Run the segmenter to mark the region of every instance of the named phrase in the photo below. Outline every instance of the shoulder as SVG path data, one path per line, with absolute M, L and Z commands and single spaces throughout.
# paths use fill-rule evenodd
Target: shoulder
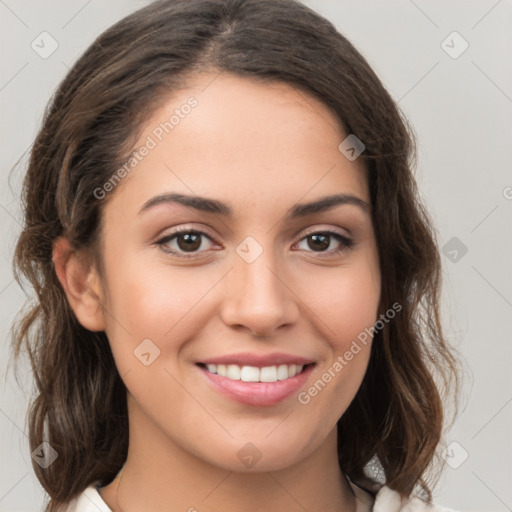
M 78 497 L 73 500 L 64 508 L 59 512 L 112 512 L 111 510 L 103 500 L 95 485 L 91 485 L 82 492 Z
M 456 512 L 455 510 L 443 507 L 436 504 L 435 503 L 429 504 L 417 497 L 409 498 L 410 499 L 401 498 L 399 494 L 388 487 L 384 486 L 379 491 L 376 496 L 372 511 L 373 512 Z

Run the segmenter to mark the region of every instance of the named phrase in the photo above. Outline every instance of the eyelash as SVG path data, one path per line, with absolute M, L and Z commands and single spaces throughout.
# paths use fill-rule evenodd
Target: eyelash
M 351 249 L 354 245 L 354 241 L 347 237 L 337 232 L 328 230 L 321 230 L 309 233 L 302 237 L 299 242 L 314 235 L 327 235 L 332 237 L 337 240 L 341 244 L 339 248 L 333 251 L 307 251 L 310 252 L 317 253 L 322 257 L 334 256 Z M 188 228 L 181 229 L 178 229 L 172 233 L 163 237 L 154 243 L 158 246 L 165 252 L 184 259 L 197 257 L 198 252 L 196 252 L 185 254 L 166 248 L 165 245 L 181 234 L 198 234 L 206 237 L 213 242 L 212 238 L 206 233 L 200 230 L 195 230 Z M 322 256 L 327 252 L 327 256 Z

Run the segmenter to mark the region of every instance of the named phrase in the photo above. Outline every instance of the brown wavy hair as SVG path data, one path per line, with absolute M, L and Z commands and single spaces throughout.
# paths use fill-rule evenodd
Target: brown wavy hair
M 51 498 L 47 510 L 55 511 L 97 480 L 104 486 L 114 478 L 127 458 L 128 426 L 125 385 L 118 374 L 105 332 L 89 332 L 75 319 L 52 264 L 52 247 L 57 237 L 66 236 L 75 250 L 90 252 L 100 265 L 98 242 L 102 209 L 109 196 L 98 201 L 93 193 L 126 161 L 143 124 L 165 96 L 187 86 L 187 78 L 203 71 L 227 72 L 265 82 L 281 81 L 320 99 L 339 119 L 347 134 L 355 134 L 366 146 L 364 153 L 382 276 L 381 313 L 397 302 L 403 309 L 375 335 L 368 369 L 358 393 L 338 423 L 338 450 L 340 466 L 349 478 L 375 492 L 379 483 L 364 471 L 370 460 L 379 463 L 388 486 L 405 495 L 418 491 L 431 501 L 431 484 L 428 476 L 444 426 L 443 397 L 457 379 L 457 359 L 443 337 L 439 309 L 441 270 L 435 232 L 418 194 L 412 170 L 415 150 L 413 133 L 396 105 L 362 55 L 329 21 L 296 0 L 159 0 L 119 21 L 97 38 L 64 78 L 48 107 L 41 128 L 33 144 L 23 189 L 24 227 L 16 246 L 14 268 L 19 284 L 27 278 L 37 297 L 13 326 L 14 357 L 26 351 L 31 361 L 37 390 L 28 415 L 31 451 L 46 439 L 59 454 L 58 459 L 45 470 L 34 463 L 35 474 Z

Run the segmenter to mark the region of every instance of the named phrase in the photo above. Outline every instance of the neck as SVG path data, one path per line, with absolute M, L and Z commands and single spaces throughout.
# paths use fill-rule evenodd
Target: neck
M 113 482 L 100 490 L 101 497 L 114 512 L 134 512 L 142 510 L 162 511 L 179 510 L 194 512 L 207 512 L 226 509 L 239 510 L 246 512 L 261 512 L 314 510 L 320 512 L 333 511 L 354 512 L 356 507 L 354 494 L 344 474 L 340 471 L 336 446 L 337 439 L 335 429 L 329 433 L 325 440 L 317 449 L 297 463 L 284 469 L 254 472 L 236 472 L 221 468 L 198 457 L 169 440 L 155 425 L 149 422 L 141 423 L 139 418 L 135 422 L 130 418 L 130 442 L 127 459 L 122 471 Z

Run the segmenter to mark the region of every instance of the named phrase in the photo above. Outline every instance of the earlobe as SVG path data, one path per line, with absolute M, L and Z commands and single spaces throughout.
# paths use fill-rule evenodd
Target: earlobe
M 66 237 L 59 237 L 54 244 L 52 257 L 56 274 L 71 307 L 81 325 L 91 331 L 105 331 L 105 318 L 102 305 L 103 299 L 100 279 L 95 266 L 83 255 L 74 250 Z

